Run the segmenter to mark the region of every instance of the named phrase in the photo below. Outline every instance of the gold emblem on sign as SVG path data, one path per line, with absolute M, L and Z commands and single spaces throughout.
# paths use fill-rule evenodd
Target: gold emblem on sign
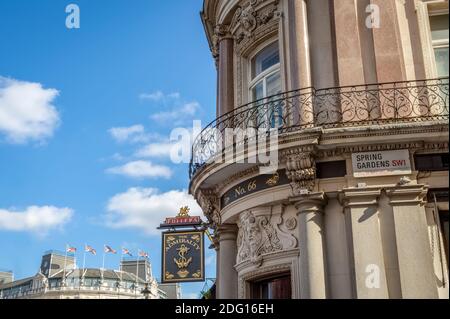
M 274 174 L 271 178 L 266 181 L 266 184 L 271 187 L 272 187 L 278 184 L 280 177 L 278 173 L 278 172 Z
M 192 261 L 192 257 L 186 259 L 186 255 L 190 249 L 186 245 L 182 244 L 177 250 L 180 257 L 181 258 L 174 258 L 174 262 L 180 270 L 176 273 L 180 276 L 178 277 L 184 278 L 188 276 L 189 272 L 187 268 Z
M 176 216 L 181 218 L 190 217 L 189 214 L 190 210 L 188 206 L 187 206 L 180 208 L 180 211 L 178 215 Z
M 191 239 L 197 241 L 195 242 L 200 242 L 201 237 L 199 235 L 195 235 L 191 237 Z
M 196 278 L 200 278 L 202 275 L 201 270 L 198 270 L 197 272 L 192 275 L 192 277 Z
M 165 274 L 166 279 L 173 279 L 175 276 L 169 272 L 167 271 Z

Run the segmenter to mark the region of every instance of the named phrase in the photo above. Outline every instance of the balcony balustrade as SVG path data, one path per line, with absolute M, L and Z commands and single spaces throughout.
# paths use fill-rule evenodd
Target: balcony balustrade
M 398 123 L 448 120 L 449 110 L 449 77 L 439 79 L 398 82 L 340 87 L 317 90 L 313 88 L 308 88 L 286 92 L 265 98 L 242 106 L 218 118 L 205 127 L 193 143 L 190 167 L 190 178 L 194 177 L 204 166 L 222 154 L 226 145 L 224 141 L 225 132 L 228 128 L 237 131 L 246 132 L 246 139 L 251 135 L 250 131 L 269 135 L 275 130 L 280 134 L 304 130 L 310 128 L 339 128 L 378 125 Z

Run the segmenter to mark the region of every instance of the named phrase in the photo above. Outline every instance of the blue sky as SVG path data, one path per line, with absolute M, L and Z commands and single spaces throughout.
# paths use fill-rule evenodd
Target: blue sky
M 38 270 L 41 254 L 48 249 L 63 249 L 67 242 L 81 250 L 85 242 L 100 250 L 105 243 L 117 248 L 123 245 L 135 252 L 138 248 L 149 252 L 155 276 L 160 277 L 160 234 L 154 228 L 166 214 L 174 215 L 181 204 L 191 205 L 193 214 L 200 214 L 199 209 L 185 193 L 188 183 L 188 164 L 173 164 L 168 155 L 170 132 L 176 127 L 191 128 L 193 119 L 202 120 L 203 125 L 215 116 L 216 72 L 199 16 L 203 0 L 152 1 L 148 0 L 70 0 L 1 0 L 0 8 L 0 268 L 14 270 L 17 279 L 32 275 Z M 67 29 L 65 7 L 73 2 L 80 7 L 81 29 Z M 207 277 L 215 277 L 214 251 L 207 251 Z M 203 283 L 182 285 L 186 297 L 201 291 Z M 107 256 L 107 267 L 118 268 L 120 256 Z M 101 267 L 101 256 L 87 258 L 87 266 Z

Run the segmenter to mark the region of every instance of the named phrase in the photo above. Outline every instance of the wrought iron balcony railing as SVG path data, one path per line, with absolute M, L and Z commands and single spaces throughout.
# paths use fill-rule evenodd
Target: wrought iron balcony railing
M 317 90 L 310 88 L 286 92 L 259 100 L 242 106 L 216 119 L 207 126 L 194 141 L 190 166 L 190 174 L 191 178 L 210 160 L 219 155 L 223 150 L 223 138 L 226 129 L 239 129 L 244 130 L 253 129 L 270 133 L 273 129 L 277 129 L 279 133 L 283 133 L 316 127 L 331 128 L 359 126 L 407 122 L 448 120 L 449 110 L 449 77 L 438 79 L 355 86 L 340 87 Z

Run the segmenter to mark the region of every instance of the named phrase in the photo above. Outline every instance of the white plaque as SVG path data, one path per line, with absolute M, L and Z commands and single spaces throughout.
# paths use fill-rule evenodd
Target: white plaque
M 411 173 L 411 165 L 409 151 L 407 150 L 397 150 L 393 151 L 380 151 L 357 153 L 352 154 L 352 161 L 354 178 L 378 176 L 401 175 L 407 175 Z

